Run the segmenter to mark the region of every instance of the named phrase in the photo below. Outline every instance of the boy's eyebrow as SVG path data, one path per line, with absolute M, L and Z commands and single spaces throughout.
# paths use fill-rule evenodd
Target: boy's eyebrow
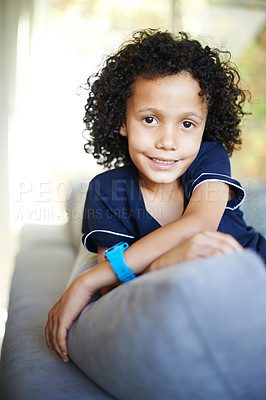
M 183 114 L 185 115 L 183 116 L 195 116 L 201 120 L 203 119 L 203 116 L 195 112 L 188 112 Z
M 138 109 L 137 113 L 150 112 L 154 113 L 155 112 L 160 112 L 160 110 L 155 108 L 143 108 L 139 110 Z
M 137 111 L 137 115 L 138 114 L 145 112 L 157 113 L 161 113 L 160 109 L 152 108 L 146 107 L 148 108 L 143 108 Z M 201 121 L 203 118 L 203 116 L 197 113 L 192 111 L 187 111 L 189 112 L 183 112 L 182 117 L 184 117 L 184 118 L 188 116 L 194 116 L 200 119 Z

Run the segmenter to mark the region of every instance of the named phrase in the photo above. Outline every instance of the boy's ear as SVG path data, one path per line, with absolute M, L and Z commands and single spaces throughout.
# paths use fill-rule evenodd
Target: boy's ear
M 127 137 L 128 133 L 127 135 L 127 129 L 125 123 L 123 123 L 123 124 L 120 128 L 120 134 L 125 137 Z

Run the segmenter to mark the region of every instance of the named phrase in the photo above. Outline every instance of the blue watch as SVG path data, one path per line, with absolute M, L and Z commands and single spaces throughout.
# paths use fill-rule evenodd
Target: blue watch
M 123 254 L 125 250 L 129 247 L 128 243 L 124 242 L 120 242 L 106 250 L 105 254 L 105 258 L 110 262 L 112 268 L 120 281 L 125 282 L 132 280 L 132 279 L 136 278 L 136 276 L 130 268 L 126 265 Z

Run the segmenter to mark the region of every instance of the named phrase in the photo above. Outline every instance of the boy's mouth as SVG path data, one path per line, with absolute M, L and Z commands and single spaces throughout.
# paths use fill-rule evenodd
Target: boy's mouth
M 166 171 L 171 169 L 175 167 L 179 161 L 180 160 L 176 160 L 164 158 L 148 157 L 150 161 L 153 168 Z
M 154 158 L 151 158 L 151 160 L 159 164 L 163 165 L 167 165 L 172 164 L 176 162 L 176 160 L 166 160 Z

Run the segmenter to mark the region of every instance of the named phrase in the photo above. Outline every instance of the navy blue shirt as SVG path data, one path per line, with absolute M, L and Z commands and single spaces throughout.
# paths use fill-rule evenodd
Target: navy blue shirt
M 85 205 L 82 232 L 82 242 L 89 251 L 97 252 L 97 247 L 109 247 L 121 241 L 125 241 L 131 244 L 161 226 L 147 211 L 145 205 L 139 185 L 136 167 L 132 164 L 127 166 L 110 170 L 100 174 L 93 178 L 89 186 Z M 184 189 L 184 212 L 195 188 L 202 183 L 208 181 L 221 181 L 226 183 L 230 186 L 232 195 L 227 205 L 219 225 L 218 231 L 230 234 L 236 238 L 243 247 L 254 249 L 266 262 L 266 240 L 252 228 L 245 225 L 243 214 L 239 207 L 244 200 L 245 193 L 239 182 L 231 178 L 231 172 L 229 156 L 220 142 L 203 142 L 196 158 L 181 178 Z

